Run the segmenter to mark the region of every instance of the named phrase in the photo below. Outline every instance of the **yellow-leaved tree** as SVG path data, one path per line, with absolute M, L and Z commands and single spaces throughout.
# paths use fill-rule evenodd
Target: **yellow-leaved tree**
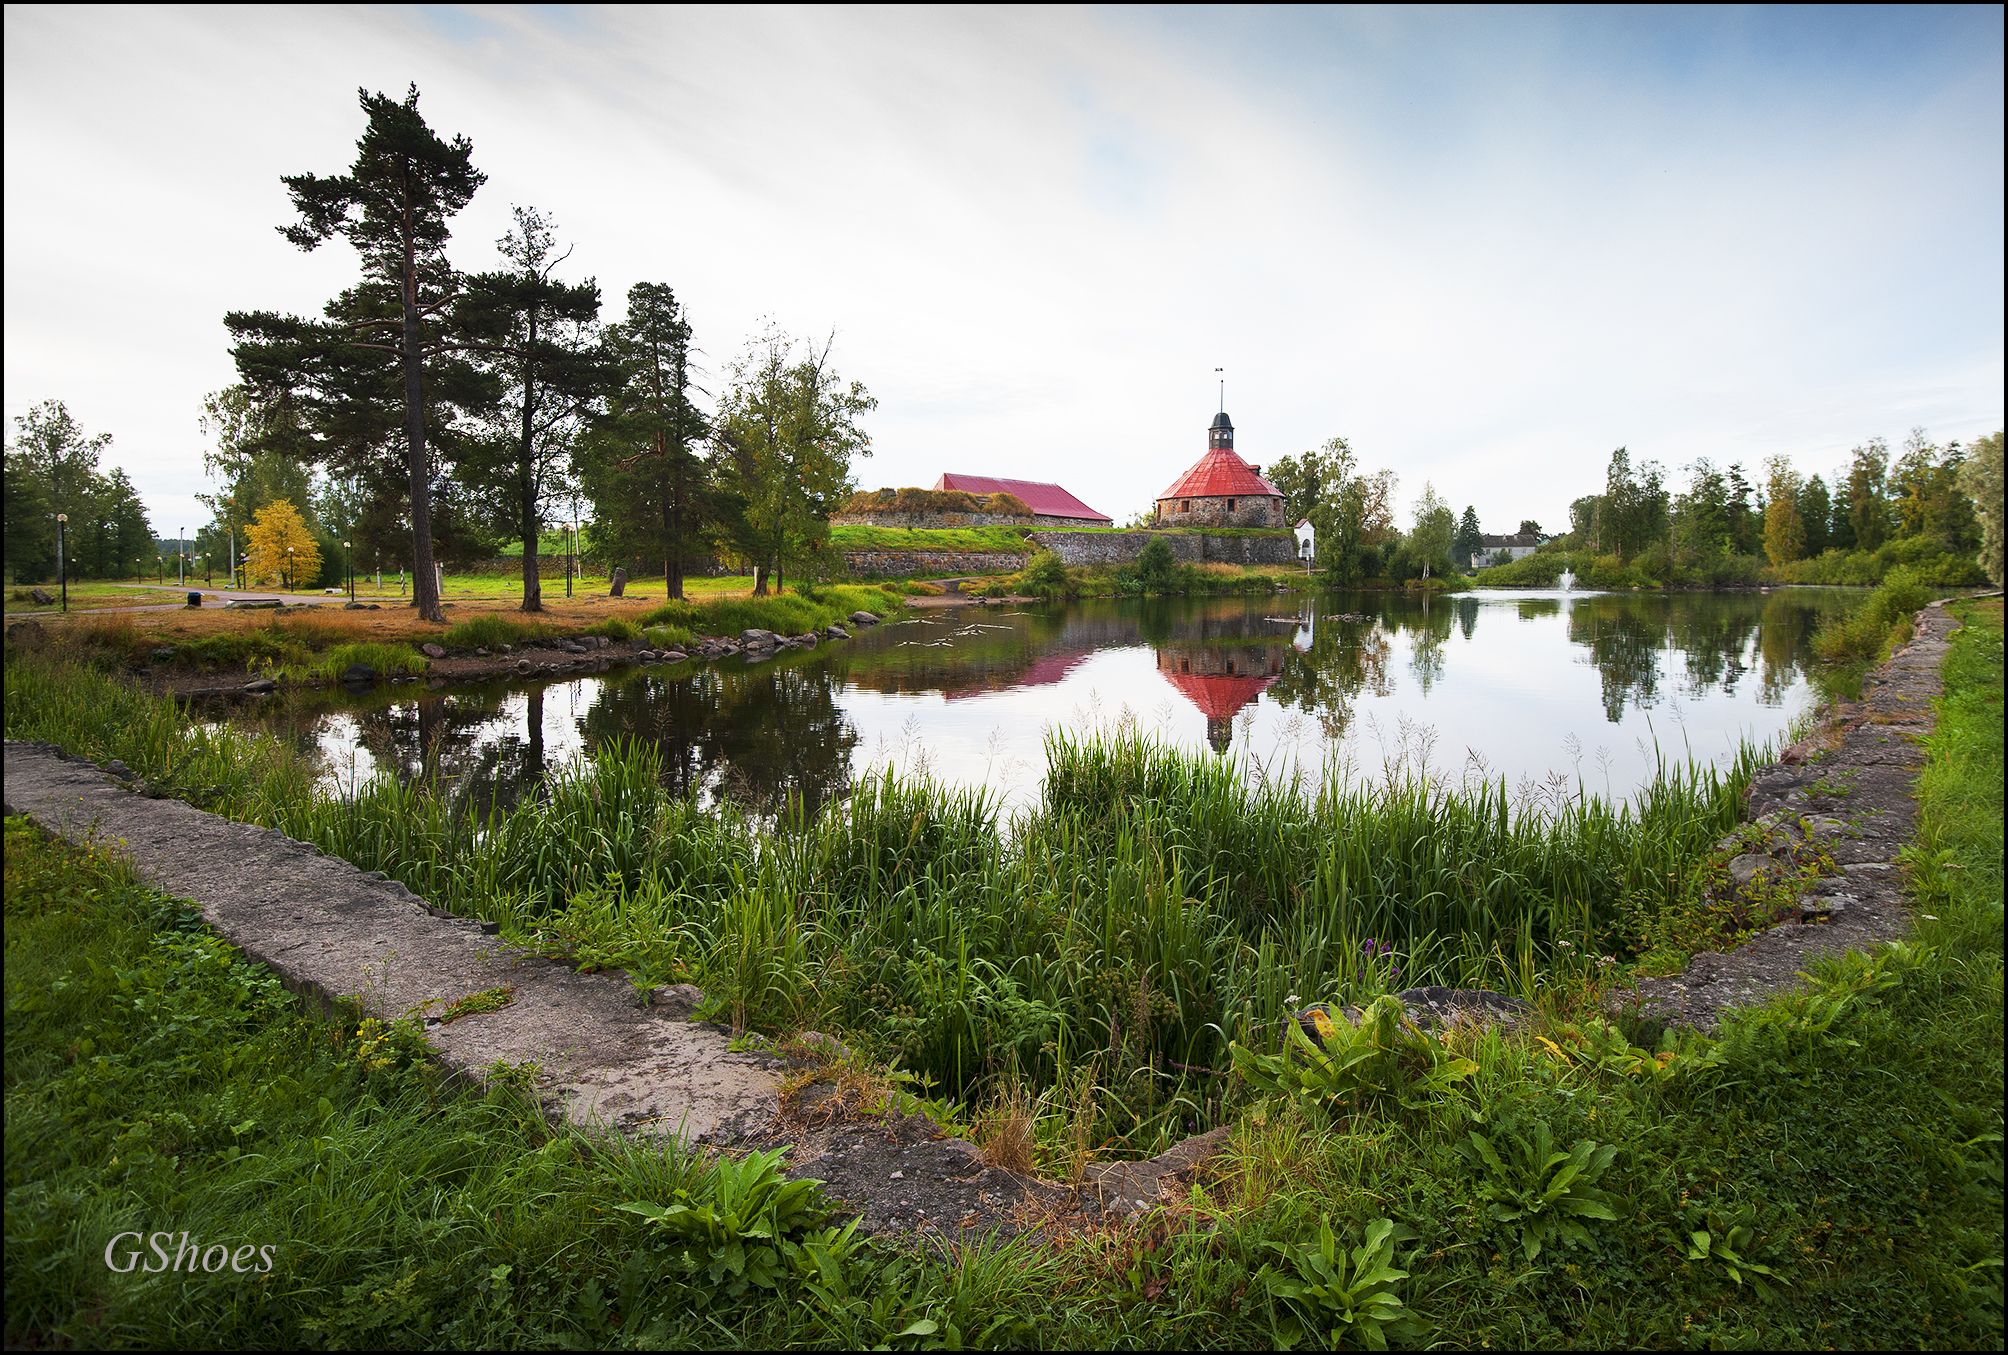
M 318 579 L 321 562 L 319 549 L 300 512 L 289 500 L 276 500 L 259 511 L 248 531 L 249 575 L 261 581 L 278 580 L 293 589 L 309 584 Z

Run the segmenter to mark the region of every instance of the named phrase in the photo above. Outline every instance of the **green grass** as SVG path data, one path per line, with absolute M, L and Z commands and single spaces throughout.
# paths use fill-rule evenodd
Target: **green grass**
M 1863 606 L 1825 623 L 1814 635 L 1812 643 L 1815 654 L 1823 663 L 1866 665 L 1881 659 L 1910 637 L 1913 614 L 1931 600 L 1931 592 L 1918 576 L 1904 567 L 1892 570 Z
M 1000 552 L 1024 555 L 1034 548 L 1024 539 L 1030 528 L 995 526 L 948 528 L 906 528 L 859 525 L 836 525 L 831 528 L 830 547 L 839 551 L 870 550 L 920 550 Z
M 1299 1054 L 1288 1091 L 1207 1078 L 1235 1101 L 1232 1144 L 1171 1207 L 1137 1227 L 1084 1231 L 1047 1245 L 861 1250 L 736 1300 L 691 1286 L 655 1233 L 618 1204 L 717 1189 L 718 1166 L 548 1131 L 508 1093 L 451 1097 L 390 1031 L 300 1015 L 275 984 L 127 878 L 10 822 L 7 834 L 7 1336 L 18 1344 L 875 1346 L 910 1342 L 1262 1349 L 1307 1326 L 1362 1343 L 1377 1312 L 1396 1343 L 1453 1347 L 1998 1347 L 2002 1339 L 2002 619 L 1995 601 L 1964 603 L 1921 785 L 1919 837 L 1904 861 L 1919 920 L 1905 944 L 1815 965 L 1809 989 L 1739 1014 L 1716 1040 L 1598 1020 L 1594 964 L 1556 964 L 1532 987 L 1540 1005 L 1529 1039 L 1459 1032 L 1444 1045 L 1371 1026 L 1325 1068 Z M 869 784 L 827 828 L 761 836 L 772 865 L 744 857 L 747 826 L 659 798 L 646 762 L 619 754 L 554 787 L 548 810 L 490 821 L 477 845 L 421 790 L 341 808 L 277 794 L 268 806 L 357 860 L 411 859 L 423 893 L 544 899 L 552 938 L 628 938 L 701 972 L 720 936 L 751 1003 L 802 1000 L 788 967 L 803 953 L 917 966 L 921 986 L 874 994 L 869 1023 L 952 1043 L 963 1025 L 1036 1057 L 1040 974 L 1093 957 L 1097 1002 L 1121 1030 L 1070 1015 L 1045 1037 L 1080 1054 L 1067 1077 L 1020 1103 L 1047 1168 L 1108 1145 L 1106 1111 L 1148 1067 L 1124 1056 L 1212 977 L 1273 955 L 1276 979 L 1324 996 L 1289 945 L 1318 929 L 1332 871 L 1404 908 L 1435 892 L 1464 926 L 1484 916 L 1464 879 L 1551 900 L 1679 865 L 1674 838 L 1715 829 L 1690 784 L 1636 810 L 1637 837 L 1607 808 L 1522 837 L 1499 804 L 1383 803 L 1365 824 L 1246 793 L 1187 758 L 1061 747 L 1054 802 L 1005 844 L 974 800 L 890 781 Z M 16 663 L 7 674 L 8 734 L 63 730 L 252 795 L 221 763 L 270 760 L 273 747 L 241 738 L 178 752 L 184 731 L 139 700 L 72 691 Z M 278 1243 L 274 1282 L 110 1275 L 103 1244 L 130 1227 Z M 1376 1238 L 1395 1270 L 1372 1311 L 1316 1286 L 1322 1257 Z M 1233 1029 L 1259 1068 L 1281 1056 L 1276 1026 Z M 1353 957 L 1359 997 L 1392 980 L 1384 957 Z M 1243 911 L 1277 928 L 1267 943 L 1238 932 Z M 1587 1164 L 1572 1181 L 1545 1154 Z
M 765 597 L 728 598 L 709 601 L 672 601 L 641 617 L 643 627 L 670 626 L 695 634 L 731 635 L 748 628 L 766 629 L 781 634 L 799 634 L 835 623 L 846 623 L 852 611 L 865 610 L 884 617 L 904 605 L 901 596 L 883 587 L 849 584 L 799 585 L 789 592 Z

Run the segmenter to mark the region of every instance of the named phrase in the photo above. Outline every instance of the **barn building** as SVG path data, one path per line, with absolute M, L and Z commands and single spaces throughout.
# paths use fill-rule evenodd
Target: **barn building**
M 1089 506 L 1058 484 L 1049 482 L 1032 482 L 1008 478 L 957 473 L 943 473 L 932 488 L 938 491 L 961 491 L 979 495 L 1004 493 L 1015 496 L 1027 505 L 1039 525 L 1109 527 L 1113 520 Z
M 1205 526 L 1212 527 L 1288 528 L 1283 499 L 1276 487 L 1259 475 L 1259 468 L 1243 461 L 1233 450 L 1233 426 L 1224 410 L 1215 416 L 1208 431 L 1208 452 L 1155 500 L 1153 527 Z

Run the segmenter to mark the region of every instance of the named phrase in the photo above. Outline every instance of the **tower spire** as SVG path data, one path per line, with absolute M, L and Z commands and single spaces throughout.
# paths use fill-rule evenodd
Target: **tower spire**
M 1217 374 L 1222 374 L 1219 384 L 1220 388 L 1220 412 L 1224 414 L 1224 368 L 1220 367 L 1214 369 Z

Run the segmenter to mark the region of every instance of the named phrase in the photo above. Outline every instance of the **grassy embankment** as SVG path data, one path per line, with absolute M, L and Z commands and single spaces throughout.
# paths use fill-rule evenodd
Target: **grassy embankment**
M 1380 1027 L 1343 1059 L 1277 1062 L 1275 1031 L 1253 1035 L 1234 1145 L 1177 1205 L 1140 1225 L 1081 1233 L 1050 1244 L 915 1254 L 806 1235 L 799 1218 L 743 1293 L 704 1274 L 750 1226 L 673 1235 L 619 1210 L 623 1202 L 716 1199 L 721 1167 L 548 1131 L 508 1094 L 449 1096 L 400 1041 L 349 1021 L 302 1016 L 270 980 L 114 871 L 11 825 L 7 836 L 7 1336 L 17 1343 L 153 1344 L 1014 1344 L 1263 1347 L 1283 1337 L 1448 1345 L 1998 1345 L 2001 1339 L 2002 646 L 2000 603 L 1967 603 L 1921 793 L 1920 839 L 1907 856 L 1919 930 L 1908 944 L 1819 966 L 1811 989 L 1735 1018 L 1718 1041 L 1689 1036 L 1645 1049 L 1588 1014 L 1593 966 L 1557 975 L 1531 1039 L 1457 1034 L 1448 1048 Z M 897 895 L 914 921 L 950 926 L 926 901 L 952 884 L 953 827 L 879 797 L 858 828 L 791 848 L 811 856 L 847 842 L 851 860 L 821 862 L 833 898 L 869 892 L 875 869 L 915 872 Z M 271 1276 L 113 1275 L 102 1254 L 122 1229 L 278 1244 Z M 1105 756 L 1073 768 L 1073 789 L 1131 845 L 1150 841 L 1211 788 L 1190 762 L 1161 761 L 1135 817 L 1124 813 L 1106 776 L 1147 767 Z M 283 801 L 283 768 L 251 765 L 228 736 L 204 735 L 179 765 L 146 769 L 226 799 Z M 617 763 L 557 794 L 603 843 L 592 874 L 648 854 L 646 839 L 607 832 L 640 793 Z M 1224 923 L 1204 888 L 1149 920 L 1116 895 L 1096 900 L 1130 950 Z M 1034 1135 L 1079 1133 L 1073 1087 L 1032 1107 Z M 1330 1283 L 1331 1248 L 1367 1248 L 1394 1268 Z M 62 713 L 46 691 L 20 703 L 10 674 L 7 722 Z M 671 865 L 702 888 L 700 850 Z M 1446 849 L 1461 870 L 1484 858 L 1459 841 Z M 696 824 L 657 839 L 678 854 Z M 159 717 L 138 742 L 168 748 Z M 1124 872 L 1150 859 L 1132 845 Z
M 424 672 L 428 664 L 417 647 L 430 641 L 456 651 L 565 636 L 602 635 L 621 641 L 641 638 L 663 646 L 688 643 L 695 635 L 733 634 L 750 625 L 793 634 L 843 620 L 855 609 L 887 614 L 903 604 L 895 589 L 858 585 L 807 586 L 762 598 L 751 597 L 749 579 L 738 589 L 693 586 L 690 599 L 668 603 L 656 598 L 553 600 L 542 614 L 530 616 L 500 601 L 485 607 L 469 601 L 448 625 L 427 624 L 406 608 L 367 611 L 315 608 L 270 612 L 206 609 L 74 617 L 48 628 L 45 644 L 79 662 L 115 669 L 142 664 L 215 674 L 247 673 L 300 682 L 331 681 L 351 664 L 364 663 L 384 676 Z

